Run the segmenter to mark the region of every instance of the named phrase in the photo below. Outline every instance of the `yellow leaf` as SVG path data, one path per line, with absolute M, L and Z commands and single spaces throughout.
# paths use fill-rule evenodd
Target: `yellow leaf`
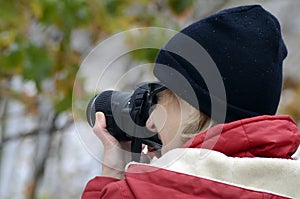
M 17 34 L 16 35 L 16 31 L 10 30 L 12 31 L 5 31 L 0 33 L 0 47 L 6 48 L 9 47 L 12 42 L 14 42 Z
M 33 13 L 36 18 L 40 18 L 42 16 L 43 12 L 42 13 L 42 8 L 41 4 L 37 1 L 35 0 L 31 0 L 30 3 L 30 7 Z

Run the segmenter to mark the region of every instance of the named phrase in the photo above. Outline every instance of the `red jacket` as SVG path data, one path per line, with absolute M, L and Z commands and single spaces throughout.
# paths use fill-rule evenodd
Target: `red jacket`
M 144 198 L 187 198 L 191 199 L 196 198 L 300 198 L 300 161 L 291 160 L 291 157 L 296 150 L 300 143 L 300 134 L 294 121 L 289 116 L 260 116 L 237 121 L 231 123 L 218 125 L 205 132 L 198 135 L 185 144 L 183 148 L 171 150 L 160 158 L 149 165 L 136 163 L 129 164 L 124 180 L 120 180 L 108 177 L 96 177 L 88 182 L 82 196 L 83 199 L 104 198 Z

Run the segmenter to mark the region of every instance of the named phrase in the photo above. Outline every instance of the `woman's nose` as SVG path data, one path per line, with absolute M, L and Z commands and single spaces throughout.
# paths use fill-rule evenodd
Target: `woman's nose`
M 153 132 L 157 132 L 157 129 L 154 123 L 153 124 L 153 120 L 151 118 L 150 116 L 146 122 L 146 126 L 149 131 Z

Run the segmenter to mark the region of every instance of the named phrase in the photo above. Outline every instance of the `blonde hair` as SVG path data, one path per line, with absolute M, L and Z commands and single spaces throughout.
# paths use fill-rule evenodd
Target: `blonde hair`
M 176 104 L 173 102 L 177 101 L 178 104 L 180 109 L 186 113 L 183 114 L 186 114 L 181 123 L 181 130 L 182 128 L 181 135 L 181 139 L 184 143 L 196 135 L 202 133 L 216 124 L 211 118 L 202 112 L 198 110 L 189 104 L 184 100 L 171 91 L 171 90 L 168 89 L 164 91 L 163 95 L 167 97 L 167 103 L 171 103 Z

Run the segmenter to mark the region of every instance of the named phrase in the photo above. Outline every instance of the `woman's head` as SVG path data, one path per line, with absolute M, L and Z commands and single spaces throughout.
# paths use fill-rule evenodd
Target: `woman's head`
M 147 127 L 159 133 L 163 143 L 163 152 L 175 147 L 179 147 L 184 142 L 207 127 L 213 120 L 219 123 L 230 122 L 241 119 L 262 115 L 275 115 L 280 98 L 282 83 L 282 64 L 287 54 L 287 50 L 281 35 L 280 24 L 274 16 L 259 5 L 237 7 L 221 11 L 204 19 L 198 21 L 183 29 L 171 39 L 159 52 L 154 68 L 154 74 L 161 83 L 169 89 L 158 94 L 158 103 L 147 123 Z
M 182 30 L 172 38 L 160 51 L 157 57 L 154 69 L 154 74 L 157 79 L 179 96 L 215 120 L 221 123 L 228 122 L 260 115 L 275 115 L 280 98 L 282 83 L 282 65 L 283 61 L 287 55 L 287 51 L 281 33 L 280 25 L 277 19 L 271 14 L 259 5 L 251 5 L 237 7 L 221 11 L 204 19 L 198 21 L 190 25 Z
M 166 89 L 156 94 L 157 102 L 148 120 L 146 125 L 148 129 L 154 132 L 158 132 L 160 138 L 163 144 L 162 153 L 169 151 L 171 149 L 181 147 L 186 141 L 210 127 L 212 123 L 211 119 L 203 113 L 196 109 L 184 100 L 179 97 L 170 90 Z

